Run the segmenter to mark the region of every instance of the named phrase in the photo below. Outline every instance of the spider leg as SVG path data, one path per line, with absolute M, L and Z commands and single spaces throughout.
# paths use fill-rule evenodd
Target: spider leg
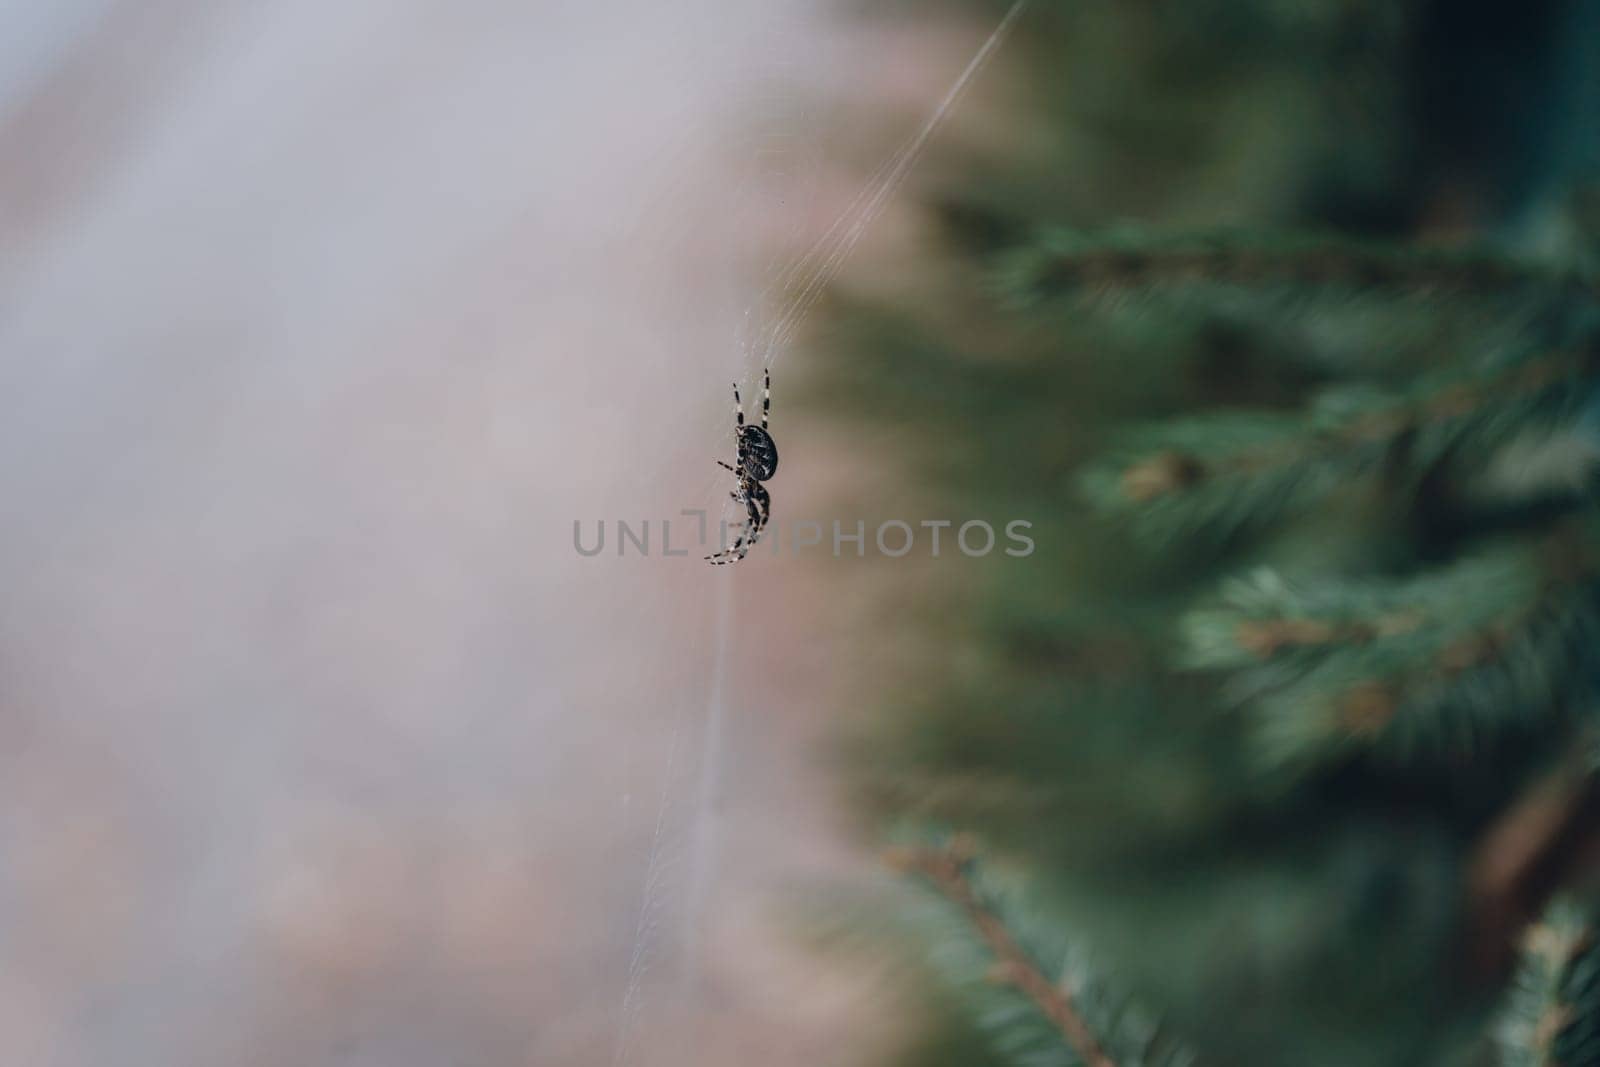
M 745 535 L 748 539 L 746 545 L 753 545 L 759 538 L 764 529 L 766 522 L 766 515 L 764 510 L 758 509 L 756 498 L 750 495 L 744 502 L 746 506 L 748 519 L 745 528 Z
M 756 526 L 757 530 L 763 529 L 770 520 L 771 497 L 769 492 L 760 483 L 754 483 L 750 488 L 749 497 L 751 498 L 747 503 L 752 513 L 752 520 L 756 515 L 755 507 L 759 505 L 759 521 Z
M 746 507 L 747 521 L 732 524 L 729 528 L 742 530 L 732 545 L 703 558 L 715 565 L 727 564 L 745 558 L 751 548 L 759 539 L 767 522 L 769 500 L 765 491 L 758 483 L 741 483 L 739 491 L 730 493 L 730 497 Z
M 761 425 L 764 430 L 768 427 L 768 418 L 770 406 L 770 370 L 769 368 L 764 371 L 764 387 L 763 392 Z
M 741 560 L 748 554 L 749 545 L 753 543 L 753 539 L 747 539 L 745 534 L 741 533 L 732 546 L 721 550 L 704 558 L 713 565 L 724 565 Z
M 728 464 L 724 461 L 718 460 L 718 464 L 725 469 L 737 475 L 738 471 L 735 467 Z
M 744 414 L 742 408 L 742 402 L 738 388 L 737 383 L 733 383 L 733 388 L 736 410 L 736 418 L 737 426 L 742 428 L 744 425 Z
M 750 546 L 756 542 L 765 523 L 765 517 L 754 501 L 749 491 L 751 483 L 741 479 L 737 490 L 729 493 L 731 499 L 745 506 L 747 514 L 747 521 L 730 524 L 727 529 L 739 529 L 740 533 L 731 545 L 703 558 L 714 565 L 722 565 L 742 560 L 748 553 Z M 760 490 L 759 483 L 754 483 L 755 489 Z

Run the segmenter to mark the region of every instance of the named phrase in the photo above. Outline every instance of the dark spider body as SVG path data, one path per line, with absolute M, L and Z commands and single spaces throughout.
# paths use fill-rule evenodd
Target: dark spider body
M 744 455 L 742 470 L 745 475 L 757 482 L 769 480 L 775 474 L 778 464 L 778 453 L 773 439 L 768 431 L 761 426 L 749 425 L 738 429 L 738 446 Z
M 745 506 L 747 516 L 740 533 L 733 545 L 704 558 L 716 566 L 744 559 L 770 519 L 771 496 L 762 483 L 773 477 L 778 467 L 778 453 L 774 441 L 767 428 L 770 405 L 770 371 L 764 377 L 761 425 L 746 425 L 737 383 L 733 386 L 736 415 L 735 442 L 737 455 L 734 464 L 718 461 L 721 466 L 735 474 L 738 485 L 729 496 Z

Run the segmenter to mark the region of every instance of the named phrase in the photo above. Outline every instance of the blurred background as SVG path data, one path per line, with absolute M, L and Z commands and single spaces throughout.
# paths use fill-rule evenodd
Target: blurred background
M 785 269 L 830 228 L 952 83 L 1009 4 L 671 3 L 0 1 L 0 775 L 0 1064 L 745 1065 L 1001 1062 L 964 994 L 933 990 L 904 919 L 921 898 L 877 860 L 877 843 L 910 824 L 975 831 L 1018 879 L 1044 885 L 1041 923 L 1087 938 L 1117 977 L 1223 1063 L 1483 1063 L 1476 1042 L 1508 970 L 1513 929 L 1547 894 L 1517 895 L 1485 936 L 1464 894 L 1484 845 L 1587 726 L 1404 777 L 1342 756 L 1286 784 L 1246 769 L 1229 689 L 1173 655 L 1177 624 L 1226 574 L 1258 562 L 1364 582 L 1445 563 L 1486 530 L 1530 529 L 1573 507 L 1568 477 L 1481 444 L 1495 499 L 1535 494 L 1538 508 L 1463 518 L 1440 470 L 1335 503 L 1267 549 L 1173 510 L 1154 543 L 1098 521 L 1197 477 L 1184 463 L 1114 469 L 1110 505 L 1079 483 L 1128 425 L 1216 408 L 1303 414 L 1350 380 L 1402 391 L 1412 374 L 1481 373 L 1558 344 L 1593 353 L 1592 289 L 1509 288 L 1460 307 L 1367 298 L 1409 268 L 1364 265 L 1343 289 L 1313 269 L 1264 294 L 1236 284 L 1090 307 L 1045 291 L 1077 233 L 1118 229 L 1106 288 L 1158 260 L 1138 233 L 1296 228 L 1350 239 L 1532 258 L 1563 279 L 1596 261 L 1600 13 L 1584 0 L 1498 5 L 1396 0 L 1035 1 L 774 368 L 773 427 L 784 465 L 771 487 L 780 518 L 1030 518 L 1041 550 L 1031 561 L 767 555 L 719 570 L 661 554 L 661 519 L 685 545 L 683 508 L 726 509 L 731 379 L 753 396 L 761 359 L 747 346 L 786 306 Z M 1589 469 L 1592 362 L 1553 411 L 1556 467 Z M 1563 828 L 1594 823 L 1588 765 L 1557 792 Z M 618 519 L 652 526 L 651 555 L 616 556 Z M 604 522 L 606 551 L 584 559 L 572 536 Z M 1562 681 L 1544 702 L 1594 704 Z
M 815 598 L 755 573 L 741 584 L 737 610 L 767 616 L 723 649 L 726 728 L 707 749 L 718 605 L 700 560 L 580 559 L 571 524 L 664 518 L 723 499 L 712 461 L 726 453 L 742 322 L 779 263 L 857 192 L 838 146 L 843 98 L 932 92 L 954 52 L 915 34 L 850 33 L 812 3 L 353 3 L 71 2 L 0 5 L 0 352 L 4 352 L 0 642 L 0 1061 L 9 1064 L 561 1064 L 815 1062 L 847 1039 L 852 995 L 769 922 L 771 890 L 862 863 L 836 833 L 812 751 L 826 679 Z M 806 484 L 799 449 L 783 485 Z M 775 419 L 792 409 L 780 379 Z

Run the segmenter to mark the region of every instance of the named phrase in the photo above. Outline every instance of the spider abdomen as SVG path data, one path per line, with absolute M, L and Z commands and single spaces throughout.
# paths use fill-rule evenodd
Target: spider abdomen
M 739 429 L 739 443 L 744 455 L 743 465 L 747 474 L 756 481 L 767 481 L 775 474 L 778 464 L 778 453 L 774 442 L 767 430 L 755 425 L 746 425 Z

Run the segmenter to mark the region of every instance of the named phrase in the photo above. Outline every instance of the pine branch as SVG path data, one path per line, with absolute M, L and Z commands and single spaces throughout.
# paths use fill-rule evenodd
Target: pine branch
M 1561 712 L 1587 651 L 1600 636 L 1600 562 L 1591 530 L 1581 527 L 1541 541 L 1506 546 L 1406 581 L 1290 583 L 1269 569 L 1225 585 L 1222 605 L 1194 612 L 1184 622 L 1191 666 L 1230 673 L 1225 693 L 1255 716 L 1264 757 L 1274 766 L 1306 766 L 1351 749 L 1376 749 L 1395 759 L 1414 756 L 1420 751 L 1454 755 L 1471 751 L 1499 732 L 1548 720 Z
M 1227 232 L 1165 236 L 1136 229 L 1111 230 L 1095 234 L 1059 229 L 1046 232 L 1034 244 L 1007 257 L 999 274 L 1003 288 L 1025 304 L 1066 294 L 1097 296 L 1163 286 L 1196 284 L 1250 286 L 1284 284 L 1304 287 L 1399 290 L 1414 294 L 1467 295 L 1522 289 L 1550 290 L 1591 299 L 1600 297 L 1600 280 L 1571 271 L 1518 261 L 1486 249 L 1454 250 L 1362 241 L 1330 234 L 1254 234 Z
M 1561 899 L 1525 935 L 1521 965 L 1497 1032 L 1503 1067 L 1572 1067 L 1600 1062 L 1600 938 L 1596 937 L 1595 910 L 1592 905 Z
M 1121 449 L 1086 471 L 1082 485 L 1101 513 L 1130 518 L 1139 532 L 1160 544 L 1198 535 L 1221 539 L 1265 525 L 1317 503 L 1353 481 L 1376 476 L 1414 486 L 1446 460 L 1479 468 L 1512 442 L 1577 422 L 1592 393 L 1591 352 L 1579 348 L 1519 361 L 1489 373 L 1432 377 L 1403 392 L 1345 389 L 1325 392 L 1305 414 L 1227 413 L 1167 422 L 1130 434 Z
M 963 910 L 986 943 L 997 962 L 990 976 L 997 982 L 1012 985 L 1028 997 L 1048 1020 L 1057 1027 L 1063 1038 L 1089 1067 L 1118 1067 L 1101 1049 L 1098 1040 L 1076 1008 L 1069 993 L 1041 973 L 995 913 L 986 908 L 975 892 L 965 870 L 967 862 L 952 847 L 941 850 L 923 850 L 896 856 L 894 862 L 902 869 L 920 874 L 948 899 Z
M 955 976 L 990 1002 L 981 1013 L 999 1048 L 1014 1055 L 1017 1064 L 1071 1064 L 1086 1067 L 1175 1067 L 1193 1062 L 1188 1052 L 1161 1038 L 1137 1012 L 1112 1004 L 1101 991 L 1066 968 L 1054 978 L 1038 962 L 1052 953 L 1025 947 L 1028 939 L 1006 915 L 1003 905 L 983 888 L 977 876 L 970 843 L 958 836 L 942 847 L 910 847 L 891 850 L 886 858 L 898 870 L 919 876 L 961 915 L 968 935 L 976 934 L 981 953 L 963 958 Z M 1058 1044 L 1053 1051 L 1039 1042 L 1029 1020 L 1042 1020 Z

